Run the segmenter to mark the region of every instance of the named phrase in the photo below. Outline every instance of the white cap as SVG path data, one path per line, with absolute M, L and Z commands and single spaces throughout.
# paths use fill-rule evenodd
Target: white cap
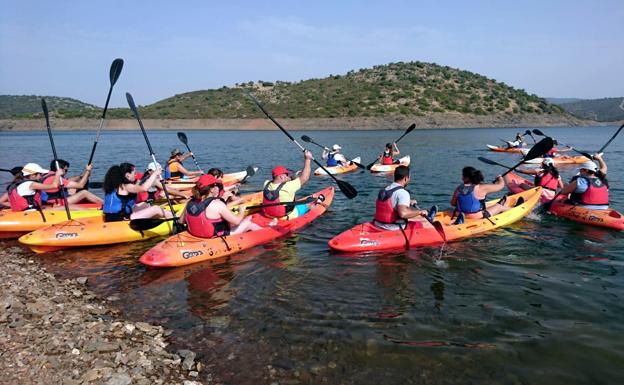
M 332 146 L 332 150 L 335 151 L 337 151 L 343 148 L 337 144 L 335 144 Z
M 22 174 L 25 176 L 31 175 L 37 173 L 45 174 L 49 172 L 49 170 L 43 168 L 39 165 L 35 163 L 29 163 L 22 167 Z
M 548 166 L 553 166 L 554 164 L 553 158 L 547 157 L 545 159 L 544 157 L 542 164 Z
M 595 172 L 598 170 L 598 167 L 594 161 L 588 160 L 580 166 L 581 169 L 585 169 L 590 171 Z
M 150 162 L 147 166 L 147 170 L 155 171 L 158 167 L 162 168 L 162 166 L 158 163 L 154 162 Z

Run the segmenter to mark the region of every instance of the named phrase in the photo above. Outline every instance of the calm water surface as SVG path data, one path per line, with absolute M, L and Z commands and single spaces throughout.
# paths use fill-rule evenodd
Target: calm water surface
M 534 384 L 624 384 L 624 280 L 620 272 L 624 267 L 624 234 L 533 214 L 517 224 L 484 236 L 436 248 L 364 255 L 345 255 L 330 252 L 326 243 L 332 236 L 372 217 L 376 192 L 390 180 L 359 171 L 341 177 L 358 188 L 359 196 L 351 201 L 338 193 L 329 211 L 298 234 L 223 260 L 166 270 L 148 270 L 137 262 L 139 256 L 157 241 L 59 252 L 39 257 L 24 250 L 22 257 L 40 258 L 50 270 L 65 277 L 90 276 L 90 283 L 99 294 L 120 296 L 119 305 L 128 319 L 159 322 L 174 330 L 173 341 L 176 347 L 194 349 L 208 366 L 214 380 L 229 384 L 308 383 L 349 384 L 445 384 L 468 383 Z M 504 170 L 478 162 L 479 155 L 513 166 L 518 160 L 515 155 L 486 152 L 485 144 L 501 144 L 499 138 L 513 138 L 516 129 L 459 129 L 415 131 L 399 142 L 401 152 L 412 156 L 412 183 L 409 188 L 423 208 L 435 203 L 446 208 L 463 166 L 472 165 L 483 170 L 488 180 Z M 218 166 L 231 173 L 252 164 L 261 168 L 245 187 L 247 191 L 258 190 L 277 162 L 292 168 L 301 168 L 302 155 L 281 132 L 187 131 L 190 146 L 203 167 Z M 96 151 L 94 180 L 101 180 L 107 168 L 115 162 L 130 161 L 141 168 L 150 161 L 141 132 L 104 132 Z M 1 168 L 7 168 L 33 161 L 46 165 L 52 156 L 47 136 L 43 133 L 0 133 Z M 387 141 L 398 138 L 402 131 L 307 132 L 308 136 L 325 145 L 341 143 L 347 156 L 361 156 L 366 165 Z M 57 154 L 71 163 L 75 174 L 87 159 L 95 136 L 93 132 L 55 133 Z M 592 128 L 543 128 L 544 132 L 584 150 L 595 151 L 615 132 L 616 127 Z M 607 149 L 612 206 L 624 212 L 624 137 L 618 137 Z M 163 162 L 171 149 L 182 146 L 173 131 L 149 132 L 158 159 Z M 331 183 L 330 179 L 314 177 L 304 190 L 311 193 Z M 567 179 L 577 171 L 573 166 L 559 168 Z M 1 243 L 2 247 L 15 246 L 15 241 Z M 2 174 L 0 184 L 5 185 L 8 177 Z

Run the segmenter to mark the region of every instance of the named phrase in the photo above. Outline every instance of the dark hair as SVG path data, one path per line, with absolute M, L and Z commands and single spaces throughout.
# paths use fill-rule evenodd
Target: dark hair
M 396 168 L 394 172 L 394 181 L 397 182 L 410 175 L 410 170 L 408 166 L 401 165 Z
M 53 171 L 57 171 L 56 164 L 58 162 L 60 168 L 63 169 L 70 166 L 70 163 L 62 159 L 58 159 L 55 161 L 56 160 L 52 160 L 50 163 L 50 170 Z
M 212 168 L 208 170 L 207 174 L 212 175 L 217 178 L 222 178 L 224 174 L 219 168 Z
M 126 178 L 124 174 L 132 172 L 135 168 L 134 164 L 126 163 L 121 163 L 121 164 L 110 167 L 105 176 L 103 186 L 105 193 L 111 193 L 116 191 L 118 187 L 124 184 L 133 183 Z
M 385 147 L 389 149 L 393 148 L 392 147 L 392 144 L 390 143 L 386 143 Z
M 478 170 L 473 167 L 467 166 L 462 169 L 462 176 L 470 181 L 471 184 L 479 184 L 483 182 L 484 181 L 484 177 L 482 173 Z
M 542 169 L 543 169 L 545 174 L 549 174 L 553 176 L 554 178 L 558 178 L 560 174 L 559 173 L 558 169 L 553 165 L 548 165 L 544 164 L 546 165 L 542 165 Z

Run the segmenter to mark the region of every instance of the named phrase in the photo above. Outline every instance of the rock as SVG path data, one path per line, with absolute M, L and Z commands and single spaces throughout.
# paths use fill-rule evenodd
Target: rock
M 186 380 L 184 382 L 183 380 L 183 385 L 201 385 L 201 383 L 196 381 Z
M 81 378 L 83 382 L 91 382 L 95 380 L 100 377 L 99 370 L 95 369 L 93 369 L 88 371 L 87 371 Z
M 196 371 L 190 371 L 189 374 L 190 377 L 198 377 L 199 373 Z
M 114 296 L 110 296 L 105 299 L 110 302 L 119 301 L 120 299 L 119 297 L 112 295 Z
M 128 334 L 132 334 L 136 328 L 135 325 L 129 323 L 124 325 L 124 332 Z
M 131 377 L 126 373 L 116 373 L 111 376 L 111 377 L 106 384 L 107 385 L 129 385 L 132 381 Z

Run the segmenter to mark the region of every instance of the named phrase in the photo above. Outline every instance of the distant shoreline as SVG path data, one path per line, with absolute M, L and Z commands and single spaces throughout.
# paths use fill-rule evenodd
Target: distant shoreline
M 402 116 L 374 117 L 295 119 L 276 118 L 286 129 L 301 130 L 357 130 L 402 129 L 415 122 L 417 129 L 462 128 L 512 128 L 535 127 L 602 126 L 617 124 L 617 122 L 600 122 L 579 119 L 569 115 L 519 114 L 471 115 L 455 113 L 435 113 L 424 117 L 417 116 L 411 117 Z M 182 128 L 192 130 L 276 130 L 275 125 L 267 119 L 259 119 L 143 119 L 144 126 L 149 129 L 165 130 Z M 99 125 L 99 119 L 76 118 L 78 119 L 51 119 L 51 125 L 53 129 L 66 131 L 77 130 L 96 130 Z M 0 119 L 0 132 L 42 130 L 45 126 L 43 119 Z M 104 126 L 105 130 L 133 130 L 138 128 L 137 120 L 132 119 L 107 119 Z

